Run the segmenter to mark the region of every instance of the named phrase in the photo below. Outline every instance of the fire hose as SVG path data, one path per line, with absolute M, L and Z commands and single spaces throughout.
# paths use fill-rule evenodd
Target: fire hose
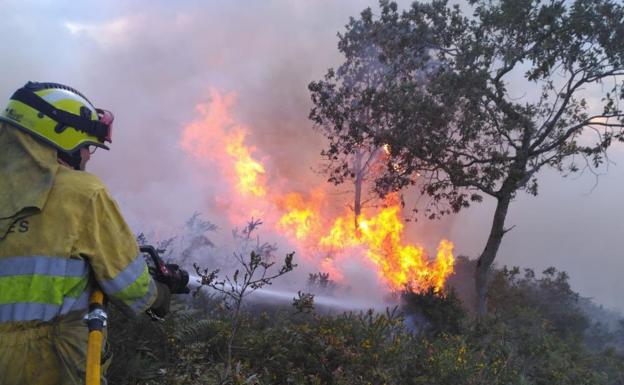
M 107 325 L 108 316 L 104 307 L 104 294 L 98 287 L 91 295 L 90 300 L 89 311 L 85 318 L 89 330 L 88 339 L 86 371 L 86 385 L 100 385 L 101 373 L 101 357 L 103 337 L 103 330 Z M 191 291 L 188 286 L 189 278 L 188 272 L 181 268 L 176 264 L 167 264 L 160 257 L 158 253 L 162 251 L 150 246 L 141 246 L 140 251 L 150 256 L 148 263 L 148 270 L 154 279 L 166 285 L 172 294 L 187 294 Z M 159 319 L 149 309 L 148 314 L 154 319 Z

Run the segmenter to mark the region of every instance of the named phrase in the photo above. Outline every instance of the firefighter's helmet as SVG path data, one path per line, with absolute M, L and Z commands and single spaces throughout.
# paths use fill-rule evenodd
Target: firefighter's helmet
M 25 86 L 17 90 L 11 97 L 7 105 L 0 113 L 0 119 L 46 142 L 65 154 L 72 154 L 81 148 L 90 145 L 108 149 L 106 142 L 111 142 L 112 124 L 114 117 L 109 111 L 95 108 L 90 101 L 79 92 L 72 88 L 58 83 L 50 83 L 28 82 Z

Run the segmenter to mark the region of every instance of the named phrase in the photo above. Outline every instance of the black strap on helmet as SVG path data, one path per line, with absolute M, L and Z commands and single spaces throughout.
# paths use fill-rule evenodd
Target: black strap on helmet
M 11 97 L 11 99 L 22 102 L 59 123 L 60 127 L 72 127 L 80 131 L 96 137 L 103 143 L 108 136 L 109 130 L 108 125 L 96 120 L 91 120 L 87 117 L 76 115 L 66 111 L 57 108 L 33 92 L 33 86 L 29 87 L 30 82 L 24 87 L 17 90 Z
M 57 150 L 57 157 L 63 161 L 76 170 L 81 170 L 82 157 L 80 151 L 81 150 L 76 150 L 71 153 L 66 153 L 65 151 Z

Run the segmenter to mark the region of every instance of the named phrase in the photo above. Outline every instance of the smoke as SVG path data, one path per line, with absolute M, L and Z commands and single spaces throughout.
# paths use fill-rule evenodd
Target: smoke
M 230 202 L 221 171 L 186 154 L 181 143 L 184 128 L 201 117 L 197 105 L 207 105 L 215 99 L 213 89 L 221 95 L 235 95 L 232 111 L 236 124 L 249 128 L 246 140 L 255 147 L 254 158 L 261 160 L 272 177 L 294 192 L 307 192 L 326 178 L 311 171 L 318 163 L 323 141 L 307 119 L 310 106 L 307 84 L 322 77 L 327 68 L 338 65 L 341 59 L 336 48 L 337 36 L 350 16 L 357 16 L 367 5 L 376 9 L 376 1 L 356 0 L 339 1 L 321 0 L 301 2 L 275 0 L 258 2 L 152 1 L 81 2 L 79 6 L 69 0 L 32 2 L 6 0 L 0 3 L 0 42 L 4 48 L 1 62 L 0 95 L 6 97 L 28 80 L 51 81 L 69 84 L 85 93 L 96 106 L 113 110 L 116 116 L 112 151 L 97 151 L 88 169 L 102 178 L 117 199 L 128 222 L 137 231 L 152 231 L 156 237 L 172 234 L 197 210 L 220 228 L 218 237 L 227 240 L 232 223 L 221 209 Z M 510 210 L 509 225 L 518 225 L 504 240 L 499 262 L 540 268 L 552 264 L 570 272 L 576 289 L 611 306 L 624 308 L 621 296 L 614 294 L 624 290 L 618 271 L 622 270 L 621 249 L 622 209 L 615 204 L 624 193 L 622 174 L 615 166 L 592 194 L 593 178 L 587 175 L 579 180 L 561 180 L 556 173 L 543 175 L 540 198 L 520 196 Z M 485 242 L 493 208 L 489 201 L 448 222 L 419 222 L 408 227 L 414 238 L 432 251 L 439 238 L 446 237 L 456 242 L 458 254 L 477 256 Z M 623 151 L 614 151 L 612 162 L 624 159 Z

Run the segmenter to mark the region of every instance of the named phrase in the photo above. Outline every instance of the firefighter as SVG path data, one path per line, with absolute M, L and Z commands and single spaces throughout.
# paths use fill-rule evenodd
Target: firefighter
M 60 84 L 29 82 L 12 95 L 5 109 L 0 112 L 0 385 L 47 385 L 84 383 L 88 331 L 83 319 L 88 310 L 90 293 L 99 287 L 110 302 L 132 315 L 150 310 L 161 317 L 168 310 L 170 293 L 166 285 L 153 280 L 139 251 L 135 238 L 103 183 L 95 176 L 84 171 L 91 152 L 98 148 L 107 149 L 111 139 L 113 116 L 110 112 L 95 108 L 86 97 L 74 89 Z M 102 374 L 110 363 L 110 354 L 106 350 L 102 355 Z

